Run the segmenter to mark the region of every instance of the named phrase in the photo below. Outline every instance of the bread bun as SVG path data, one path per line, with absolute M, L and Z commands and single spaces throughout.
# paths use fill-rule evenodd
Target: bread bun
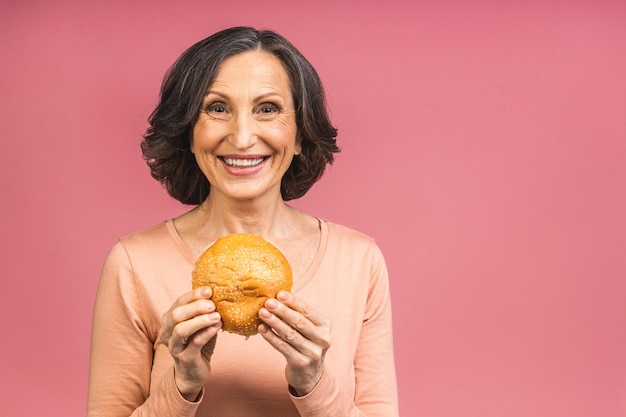
M 290 291 L 292 287 L 292 273 L 289 263 L 279 250 L 261 237 L 249 234 L 231 234 L 219 239 L 199 257 L 192 272 L 192 287 L 209 286 L 213 292 L 212 299 L 222 319 L 223 330 L 242 335 L 253 335 L 258 332 L 257 327 L 261 322 L 258 316 L 258 312 L 268 298 L 275 297 L 280 290 Z

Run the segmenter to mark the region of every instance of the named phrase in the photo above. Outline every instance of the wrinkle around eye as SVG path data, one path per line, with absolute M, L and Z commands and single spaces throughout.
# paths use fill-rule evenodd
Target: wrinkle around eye
M 230 116 L 230 112 L 224 107 L 226 106 L 219 106 L 220 111 L 216 111 L 216 110 L 213 106 L 209 106 L 201 111 L 203 113 L 211 119 L 222 120 L 227 120 Z

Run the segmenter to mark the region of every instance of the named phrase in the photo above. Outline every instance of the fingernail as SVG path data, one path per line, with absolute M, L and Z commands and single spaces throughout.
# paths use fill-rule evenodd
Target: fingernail
M 282 301 L 287 301 L 289 298 L 289 293 L 281 290 L 277 295 L 277 298 L 281 300 Z
M 204 287 L 202 290 L 201 295 L 205 297 L 209 297 L 211 294 L 211 289 L 208 287 Z
M 268 299 L 266 303 L 266 307 L 269 309 L 274 309 L 278 307 L 278 304 L 276 300 L 274 299 Z
M 262 307 L 259 311 L 259 314 L 262 318 L 267 319 L 271 318 L 272 317 L 272 313 L 271 313 L 267 310 L 263 308 Z
M 263 325 L 259 325 L 258 330 L 261 333 L 267 333 L 268 331 L 268 330 L 267 326 Z

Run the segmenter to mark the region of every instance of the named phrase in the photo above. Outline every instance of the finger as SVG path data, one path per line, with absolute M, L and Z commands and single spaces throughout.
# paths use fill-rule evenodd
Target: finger
M 173 329 L 171 338 L 175 341 L 180 341 L 184 344 L 188 344 L 194 334 L 201 330 L 219 323 L 221 320 L 219 313 L 214 312 L 195 316 L 176 325 Z
M 194 319 L 199 316 L 210 314 L 216 311 L 213 301 L 206 298 L 211 296 L 213 291 L 208 287 L 200 287 L 184 294 L 178 298 L 166 313 L 162 316 L 162 325 L 160 333 L 160 338 L 164 344 L 177 351 L 183 349 L 191 335 L 201 328 L 211 325 L 220 320 L 214 316 Z M 191 322 L 185 323 L 190 320 Z
M 178 324 L 173 328 L 171 336 L 167 342 L 173 352 L 178 352 L 194 346 L 199 350 L 222 326 L 220 314 L 216 312 L 199 315 Z M 210 334 L 207 336 L 207 330 Z
M 166 320 L 170 320 L 174 325 L 188 320 L 198 315 L 211 313 L 216 311 L 216 306 L 212 300 L 202 299 L 198 299 L 186 304 L 175 307 L 168 314 Z
M 166 313 L 165 313 L 162 318 L 163 325 L 174 324 L 186 319 L 192 315 L 196 309 L 200 308 L 201 311 L 203 306 L 201 303 L 203 299 L 205 303 L 212 295 L 212 291 L 210 287 L 200 287 L 184 294 L 177 299 Z M 205 304 L 204 307 L 210 309 L 207 311 L 214 311 L 210 308 L 215 306 L 213 304 Z M 187 306 L 194 303 L 194 307 L 180 308 Z
M 264 323 L 258 326 L 259 332 L 265 340 L 286 358 L 288 362 L 301 361 L 306 355 L 290 343 L 286 341 L 272 328 L 268 324 Z
M 318 335 L 315 326 L 301 316 L 302 321 L 308 322 L 308 329 L 303 330 L 303 333 L 293 327 L 278 316 L 273 314 L 265 308 L 262 308 L 259 313 L 260 317 L 269 331 L 264 332 L 265 328 L 259 328 L 265 339 L 280 352 L 290 361 L 301 362 L 303 358 L 309 358 L 313 359 L 318 358 L 322 355 L 327 346 L 313 341 L 314 340 L 321 340 L 324 338 Z M 281 306 L 285 309 L 288 310 L 285 306 Z M 292 311 L 295 314 L 300 314 Z
M 279 302 L 274 299 L 268 299 L 265 304 L 264 308 L 260 309 L 259 314 L 260 318 L 286 340 L 289 341 L 295 340 L 297 333 L 304 338 L 313 337 L 316 330 L 314 324 L 300 313 Z
M 215 341 L 218 332 L 222 326 L 222 322 L 220 321 L 212 325 L 201 329 L 196 332 L 189 337 L 187 345 L 185 346 L 185 350 L 190 352 L 193 355 L 197 354 L 197 351 L 201 351 L 202 355 L 208 358 L 211 356 L 215 345 Z
M 164 339 L 168 339 L 171 337 L 175 327 L 179 324 L 203 314 L 210 314 L 216 310 L 215 305 L 212 300 L 202 299 L 197 299 L 187 304 L 180 305 L 176 303 L 163 315 L 162 322 L 163 323 L 162 332 Z
M 274 314 L 265 307 L 260 309 L 259 316 L 264 323 L 278 335 L 290 344 L 297 345 L 303 344 L 306 338 L 298 329 L 292 326 L 289 322 L 285 321 L 284 317 L 277 314 Z M 302 330 L 308 333 L 314 332 L 312 323 L 304 324 L 305 319 L 303 317 L 300 328 L 309 327 L 308 329 Z M 277 306 L 272 308 L 273 311 L 280 310 L 281 308 Z M 269 305 L 278 304 L 274 300 L 274 302 L 265 303 Z M 282 306 L 285 311 L 288 310 Z
M 331 324 L 328 319 L 315 309 L 303 301 L 297 299 L 293 294 L 281 290 L 277 295 L 277 299 L 268 299 L 265 304 L 267 310 L 277 316 L 290 327 L 309 340 L 326 349 L 330 346 L 330 338 Z M 287 330 L 286 336 L 291 336 L 291 332 Z M 272 328 L 274 328 L 273 324 L 269 323 Z
M 276 299 L 293 310 L 298 312 L 307 319 L 317 326 L 325 326 L 329 325 L 329 320 L 317 310 L 291 293 L 286 291 L 279 291 L 276 297 Z
M 207 299 L 211 298 L 212 294 L 211 288 L 207 286 L 202 286 L 204 287 L 199 287 L 188 292 L 184 294 L 178 298 L 175 304 L 180 305 L 187 304 L 195 300 L 202 299 Z

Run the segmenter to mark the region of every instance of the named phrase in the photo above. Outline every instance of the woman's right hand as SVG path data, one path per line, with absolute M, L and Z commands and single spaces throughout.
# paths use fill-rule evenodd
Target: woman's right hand
M 184 398 L 190 401 L 196 401 L 204 385 L 208 382 L 210 370 L 210 358 L 214 350 L 217 332 L 222 326 L 221 318 L 211 298 L 212 292 L 209 287 L 199 287 L 181 296 L 162 317 L 162 324 L 159 336 L 160 340 L 167 346 L 175 362 L 175 380 L 177 387 Z

